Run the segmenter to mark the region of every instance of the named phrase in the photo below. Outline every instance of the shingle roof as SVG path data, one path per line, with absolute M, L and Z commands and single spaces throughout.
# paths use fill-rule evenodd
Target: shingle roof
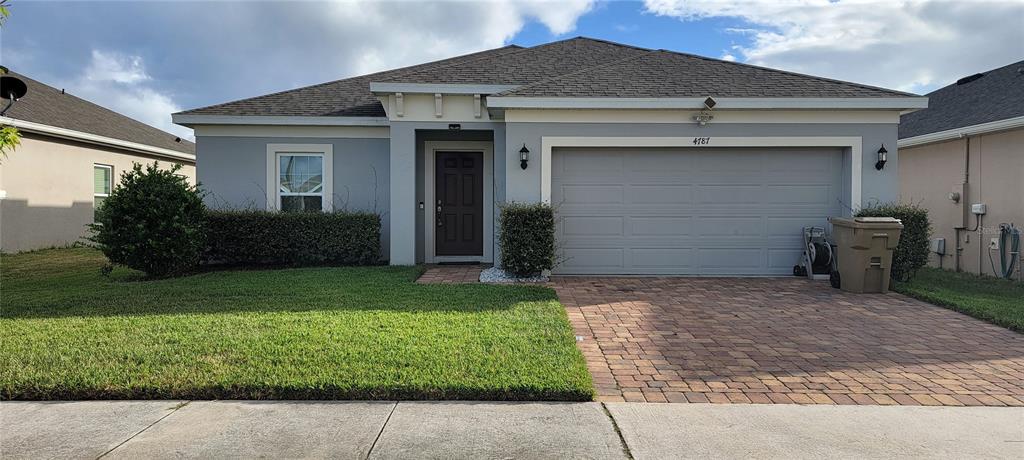
M 9 118 L 72 130 L 176 151 L 195 155 L 195 144 L 183 139 L 178 142 L 175 135 L 166 132 L 60 90 L 15 72 L 9 73 L 25 82 L 28 88 L 27 94 L 16 102 L 6 114 Z
M 633 56 L 607 64 L 548 79 L 501 93 L 498 96 L 537 97 L 592 97 L 647 98 L 702 97 L 708 96 L 725 97 L 820 97 L 843 98 L 913 97 L 917 95 L 852 83 L 800 74 L 665 50 L 656 50 Z
M 1024 116 L 1024 61 L 1019 61 L 1009 65 L 982 73 L 980 78 L 965 77 L 960 84 L 955 83 L 927 94 L 929 101 L 929 108 L 918 111 L 902 116 L 899 128 L 899 139 L 907 138 L 1016 117 Z
M 504 47 L 455 57 L 443 60 L 387 71 L 344 79 L 286 91 L 184 111 L 180 114 L 210 115 L 287 116 L 335 116 L 382 117 L 386 115 L 378 99 L 370 92 L 369 85 L 371 81 L 383 81 L 388 78 L 415 72 L 425 68 L 448 65 L 512 53 L 523 49 L 515 44 Z
M 383 108 L 369 90 L 370 82 L 509 85 L 523 86 L 501 94 L 513 96 L 618 97 L 679 97 L 712 95 L 719 97 L 906 97 L 915 95 L 879 88 L 662 50 L 652 50 L 583 37 L 577 37 L 528 48 L 511 46 L 395 70 L 341 80 L 182 112 L 191 115 L 318 116 L 385 116 Z

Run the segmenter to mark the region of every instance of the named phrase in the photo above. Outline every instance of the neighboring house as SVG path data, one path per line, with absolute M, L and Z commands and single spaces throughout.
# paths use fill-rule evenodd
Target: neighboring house
M 903 116 L 899 130 L 901 163 L 900 174 L 900 196 L 905 201 L 919 203 L 928 209 L 935 237 L 944 240 L 944 256 L 932 252 L 932 265 L 993 275 L 989 249 L 992 238 L 999 237 L 999 223 L 1013 223 L 1018 227 L 1024 227 L 1024 60 L 1000 68 L 966 77 L 927 95 L 930 100 L 930 108 Z M 984 204 L 987 212 L 979 217 L 972 213 L 972 204 Z M 999 258 L 993 253 L 995 265 L 999 269 Z
M 133 163 L 151 163 L 157 160 L 162 165 L 181 164 L 180 173 L 195 182 L 195 147 L 193 143 L 109 110 L 24 76 L 12 73 L 28 85 L 28 93 L 14 104 L 0 123 L 17 127 L 22 135 L 21 145 L 0 162 L 0 251 L 14 252 L 75 243 L 88 233 L 86 225 L 93 222 L 94 208 L 113 188 L 122 172 L 131 168 Z
M 843 215 L 867 202 L 898 198 L 897 128 L 900 112 L 925 107 L 928 99 L 906 93 L 668 51 L 651 50 L 586 38 L 576 38 L 528 48 L 513 46 L 177 113 L 174 122 L 196 129 L 199 179 L 210 192 L 211 205 L 276 209 L 370 209 L 383 214 L 385 256 L 393 264 L 496 260 L 496 205 L 505 202 L 551 202 L 558 207 L 557 237 L 563 261 L 554 273 L 734 275 L 790 274 L 801 251 L 801 226 L 826 224 L 826 216 Z M 885 144 L 890 160 L 883 170 L 875 170 L 876 152 Z M 713 110 L 703 110 L 708 97 L 714 97 Z

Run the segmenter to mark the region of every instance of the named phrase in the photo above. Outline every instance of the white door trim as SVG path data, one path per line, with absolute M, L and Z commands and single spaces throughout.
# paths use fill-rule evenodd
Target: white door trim
M 719 147 L 840 147 L 849 148 L 851 153 L 851 162 L 850 207 L 855 210 L 860 209 L 862 192 L 862 137 L 677 137 L 571 137 L 541 136 L 541 200 L 546 203 L 551 202 L 552 174 L 552 149 L 558 147 L 694 147 L 698 148 Z
M 493 217 L 494 210 L 493 177 L 493 146 L 492 142 L 468 141 L 425 141 L 424 146 L 425 157 L 424 162 L 424 192 L 426 212 L 424 214 L 424 263 L 455 262 L 470 262 L 493 263 L 494 222 Z M 436 256 L 435 251 L 435 234 L 434 229 L 436 217 L 435 192 L 435 167 L 437 151 L 458 151 L 483 152 L 483 198 L 484 202 L 483 211 L 483 256 Z

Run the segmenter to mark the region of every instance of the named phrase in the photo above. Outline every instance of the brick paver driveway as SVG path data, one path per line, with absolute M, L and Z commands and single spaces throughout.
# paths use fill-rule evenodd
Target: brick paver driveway
M 574 327 L 601 399 L 613 401 L 752 403 L 964 405 L 1024 405 L 1024 335 L 896 294 L 853 295 L 830 288 L 827 283 L 794 278 L 587 278 L 559 277 L 553 283 Z

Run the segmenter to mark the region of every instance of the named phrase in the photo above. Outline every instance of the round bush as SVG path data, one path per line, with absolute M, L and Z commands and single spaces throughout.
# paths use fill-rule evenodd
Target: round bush
M 901 220 L 903 228 L 898 245 L 893 254 L 893 260 L 891 270 L 891 278 L 900 281 L 908 281 L 916 271 L 927 264 L 929 253 L 929 239 L 931 235 L 931 228 L 927 209 L 913 204 L 889 203 L 871 205 L 856 212 L 856 217 L 891 217 Z
M 192 271 L 198 264 L 205 245 L 204 222 L 205 207 L 197 187 L 189 184 L 185 178 L 176 174 L 181 165 L 176 165 L 171 169 L 160 169 L 157 162 L 144 167 L 136 162 L 133 169 L 122 174 L 120 182 L 97 210 L 95 223 L 89 226 L 93 233 L 91 239 L 112 263 L 138 270 L 152 277 L 164 277 Z

